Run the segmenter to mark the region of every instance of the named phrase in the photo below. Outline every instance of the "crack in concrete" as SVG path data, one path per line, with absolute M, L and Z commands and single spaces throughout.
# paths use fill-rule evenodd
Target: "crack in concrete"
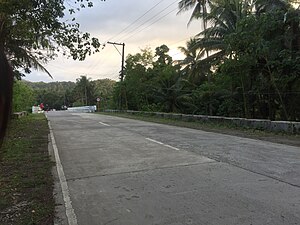
M 134 170 L 130 171 L 120 172 L 113 173 L 101 174 L 94 175 L 81 177 L 75 178 L 67 178 L 67 181 L 74 181 L 93 178 L 99 177 L 103 177 L 116 175 L 129 174 L 144 172 L 159 170 L 166 169 L 176 168 L 192 166 L 203 165 L 209 164 L 213 164 L 220 163 L 215 161 L 209 162 L 195 163 L 180 165 L 169 166 L 163 167 L 159 167 L 147 169 Z

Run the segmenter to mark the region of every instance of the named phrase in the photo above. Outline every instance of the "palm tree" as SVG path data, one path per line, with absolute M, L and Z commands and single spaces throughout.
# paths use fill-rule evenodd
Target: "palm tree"
M 34 68 L 34 69 L 48 74 L 49 77 L 53 79 L 53 78 L 49 71 L 42 65 L 42 61 L 41 63 L 36 56 L 36 54 L 25 48 L 20 46 L 11 46 L 14 48 L 11 48 L 7 46 L 7 51 L 8 59 L 10 62 L 14 70 L 15 76 L 19 74 L 17 70 L 17 68 L 23 68 L 26 73 L 30 73 L 30 68 Z M 45 60 L 41 60 L 45 63 L 48 62 Z
M 227 46 L 224 41 L 225 37 L 235 32 L 238 21 L 249 14 L 252 10 L 250 4 L 251 1 L 229 0 L 219 0 L 212 4 L 211 5 L 211 12 L 207 16 L 207 20 L 214 25 L 201 32 L 197 36 L 196 47 L 206 49 L 206 51 L 214 53 L 202 60 L 203 62 L 212 63 L 215 61 L 232 54 L 227 52 Z
M 203 20 L 203 26 L 204 30 L 206 29 L 207 25 L 206 16 L 208 12 L 208 7 L 206 6 L 212 2 L 209 0 L 181 0 L 178 4 L 179 11 L 177 12 L 180 13 L 193 9 L 193 11 L 189 21 L 188 24 L 190 24 L 192 20 L 200 18 L 204 19 Z
M 210 4 L 210 13 L 206 17 L 206 21 L 208 21 L 213 25 L 200 32 L 197 36 L 196 45 L 195 47 L 199 49 L 205 49 L 207 56 L 206 58 L 200 60 L 197 64 L 205 65 L 210 69 L 215 63 L 219 63 L 224 58 L 232 55 L 232 53 L 227 51 L 227 46 L 225 42 L 225 37 L 235 32 L 238 21 L 250 12 L 251 4 L 249 4 L 249 1 L 231 0 L 216 0 L 215 2 Z M 210 100 L 208 107 L 209 111 L 209 114 L 212 115 L 212 105 Z M 207 74 L 208 83 L 210 83 L 211 77 L 209 70 Z M 207 54 L 210 52 L 212 54 Z
M 183 67 L 182 72 L 191 80 L 195 82 L 193 83 L 199 83 L 196 81 L 204 79 L 203 78 L 204 72 L 205 69 L 201 63 L 201 58 L 203 58 L 205 54 L 205 50 L 197 48 L 196 43 L 197 45 L 197 41 L 195 38 L 191 38 L 190 40 L 186 42 L 186 47 L 179 47 L 179 49 L 185 56 L 184 60 L 179 60 L 177 61 L 179 65 Z
M 189 21 L 188 24 L 194 19 L 202 18 L 203 26 L 203 31 L 204 33 L 207 29 L 207 21 L 208 23 L 207 17 L 209 10 L 209 4 L 210 6 L 213 1 L 211 0 L 181 0 L 178 5 L 179 7 L 179 11 L 178 13 L 189 10 L 193 8 L 194 8 L 193 12 Z M 208 81 L 209 82 L 211 81 L 209 72 L 207 75 Z M 209 57 L 209 50 L 208 52 L 205 48 L 206 56 Z M 210 106 L 210 116 L 212 113 L 211 107 Z
M 76 79 L 76 86 L 74 89 L 76 94 L 77 91 L 77 96 L 78 100 L 81 100 L 81 104 L 86 106 L 93 103 L 93 97 L 94 87 L 90 80 L 90 78 L 88 78 L 85 76 L 81 76 L 81 77 Z
M 255 10 L 258 14 L 260 13 L 276 9 L 287 9 L 289 5 L 288 1 L 284 0 L 181 0 L 178 5 L 179 7 L 179 13 L 192 9 L 193 11 L 189 23 L 194 19 L 202 18 L 204 30 L 197 35 L 198 39 L 197 48 L 204 48 L 207 52 L 207 58 L 215 59 L 225 53 L 226 46 L 224 44 L 224 37 L 229 34 L 235 31 L 237 22 L 243 17 L 253 13 Z M 214 54 L 209 56 L 208 52 L 219 52 Z M 208 23 L 212 24 L 212 26 L 208 27 Z

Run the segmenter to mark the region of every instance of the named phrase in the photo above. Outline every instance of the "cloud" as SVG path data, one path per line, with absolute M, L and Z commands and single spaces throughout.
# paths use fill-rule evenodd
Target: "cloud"
M 191 12 L 176 15 L 178 1 L 170 0 L 144 0 L 140 1 L 136 0 L 108 0 L 104 1 L 94 0 L 94 7 L 81 10 L 76 16 L 76 21 L 80 23 L 80 27 L 82 31 L 91 33 L 91 35 L 97 37 L 102 44 L 108 41 L 126 42 L 125 54 L 134 54 L 140 51 L 141 48 L 150 47 L 154 50 L 158 46 L 165 44 L 169 46 L 171 55 L 176 55 L 177 58 L 181 56 L 178 52 L 177 47 L 185 44 L 188 39 L 198 33 L 201 29 L 201 25 L 200 21 L 195 21 L 188 29 L 187 24 Z M 67 59 L 61 56 L 55 60 L 46 65 L 47 69 L 51 72 L 54 77 L 55 81 L 74 81 L 81 75 L 86 75 L 94 79 L 99 79 L 108 78 L 118 80 L 118 72 L 121 67 L 121 57 L 113 45 L 106 45 L 106 47 L 99 53 L 89 57 L 83 62 L 74 61 L 71 59 Z M 28 80 L 37 81 L 41 80 L 47 82 L 52 81 L 45 75 L 38 72 L 34 72 L 27 77 Z M 146 15 L 133 24 L 133 22 L 144 14 Z M 123 30 L 130 25 L 129 29 Z M 150 9 L 157 4 L 157 7 Z

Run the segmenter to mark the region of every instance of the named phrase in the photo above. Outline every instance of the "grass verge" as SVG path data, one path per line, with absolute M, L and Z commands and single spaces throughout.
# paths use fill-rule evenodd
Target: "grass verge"
M 53 225 L 55 203 L 53 196 L 53 178 L 51 172 L 53 164 L 50 159 L 48 151 L 48 136 L 49 130 L 46 118 L 43 114 L 36 114 L 12 120 L 10 124 L 8 132 L 0 151 L 0 224 L 11 225 Z
M 166 118 L 161 118 L 149 115 L 141 114 L 117 113 L 107 113 L 101 112 L 101 114 L 120 117 L 139 120 L 169 125 L 189 128 L 201 130 L 205 131 L 225 134 L 254 139 L 262 140 L 277 143 L 300 147 L 300 135 L 296 135 L 278 132 L 272 132 L 266 131 L 250 128 L 236 127 L 236 126 L 224 123 L 193 121 L 191 122 L 179 120 Z

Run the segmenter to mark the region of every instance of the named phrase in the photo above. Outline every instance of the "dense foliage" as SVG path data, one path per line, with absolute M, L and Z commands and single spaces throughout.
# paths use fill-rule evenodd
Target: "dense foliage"
M 155 54 L 148 49 L 143 50 L 139 53 L 127 56 L 124 82 L 117 84 L 115 91 L 115 99 L 121 108 L 126 108 L 134 110 L 145 110 L 202 114 L 230 116 L 252 118 L 268 118 L 274 120 L 300 120 L 300 29 L 299 25 L 300 15 L 300 10 L 293 8 L 290 2 L 281 0 L 268 1 L 260 0 L 255 1 L 239 0 L 221 0 L 209 1 L 183 0 L 179 3 L 180 11 L 193 9 L 191 20 L 196 20 L 204 24 L 205 29 L 188 41 L 186 47 L 179 47 L 186 57 L 182 60 L 174 62 L 168 54 L 168 47 L 164 45 L 156 48 Z
M 107 79 L 101 79 L 92 81 L 84 76 L 79 77 L 76 83 L 72 82 L 50 82 L 52 83 L 22 81 L 16 81 L 14 85 L 13 110 L 15 111 L 30 111 L 32 105 L 39 105 L 42 103 L 50 109 L 62 110 L 66 107 L 89 105 L 96 105 L 97 101 L 97 97 L 101 99 L 101 108 L 109 108 L 113 107 L 112 98 L 115 81 Z
M 35 97 L 33 89 L 27 85 L 23 82 L 19 81 L 15 81 L 14 85 L 13 100 L 13 112 L 28 111 L 29 111 L 31 107 L 35 102 Z

